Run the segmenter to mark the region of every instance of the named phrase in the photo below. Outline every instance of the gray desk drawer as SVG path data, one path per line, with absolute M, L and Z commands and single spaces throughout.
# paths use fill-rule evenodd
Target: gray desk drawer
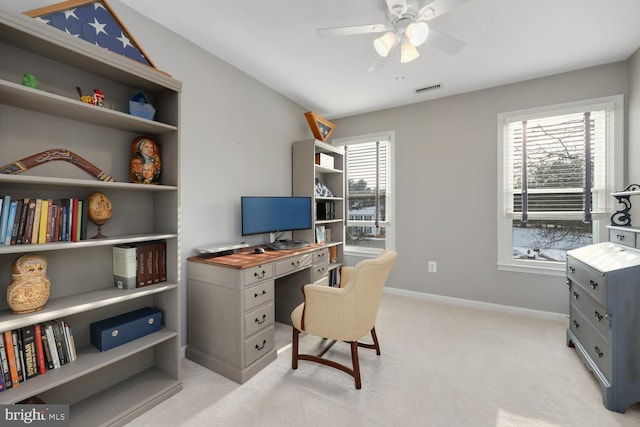
M 329 260 L 329 250 L 327 249 L 324 249 L 316 251 L 313 254 L 313 262 L 314 264 L 319 263 L 321 263 Z
M 611 334 L 610 319 L 604 307 L 598 303 L 580 286 L 575 283 L 571 283 L 571 304 L 575 306 L 578 310 L 586 316 L 592 325 L 601 333 L 608 343 L 610 342 Z
M 262 329 L 273 324 L 275 313 L 273 304 L 268 304 L 267 306 L 263 306 L 249 313 L 244 316 L 244 337 L 248 337 L 253 334 Z
M 632 232 L 618 229 L 609 229 L 609 241 L 617 243 L 627 246 L 632 247 L 636 247 L 636 234 Z
M 592 360 L 604 376 L 611 382 L 612 378 L 611 348 L 602 335 L 592 326 L 584 315 L 573 305 L 570 308 L 572 322 L 571 322 L 570 327 L 584 348 L 588 357 Z
M 327 275 L 329 268 L 329 263 L 327 259 L 326 261 L 318 264 L 313 265 L 311 279 L 312 283 L 316 282 Z
M 273 277 L 273 268 L 272 264 L 267 264 L 265 265 L 260 265 L 243 270 L 244 278 L 244 282 L 245 286 Z
M 567 257 L 567 276 L 572 282 L 576 282 L 584 288 L 595 300 L 601 304 L 606 305 L 605 297 L 606 293 L 606 276 L 600 272 L 577 260 L 572 257 Z
M 244 347 L 244 352 L 245 360 L 244 367 L 246 367 L 257 360 L 264 355 L 268 354 L 269 351 L 274 348 L 274 327 L 271 326 L 263 331 L 245 340 Z
M 249 288 L 244 291 L 244 311 L 250 310 L 266 302 L 273 301 L 274 297 L 274 284 L 272 280 L 270 280 L 250 288 Z
M 299 270 L 306 268 L 312 265 L 312 254 L 310 253 L 302 255 L 293 257 L 280 261 L 275 264 L 275 272 L 276 276 L 281 276 Z

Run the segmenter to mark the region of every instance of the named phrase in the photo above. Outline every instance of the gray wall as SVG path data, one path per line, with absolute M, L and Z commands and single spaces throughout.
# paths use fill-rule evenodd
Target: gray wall
M 616 94 L 628 94 L 628 66 L 626 61 L 563 74 L 336 120 L 335 138 L 394 130 L 396 137 L 396 247 L 399 255 L 390 280 L 390 286 L 406 290 L 558 313 L 568 313 L 568 293 L 564 277 L 497 271 L 497 113 L 511 111 Z M 427 260 L 438 261 L 438 273 L 427 273 Z
M 567 291 L 564 278 L 497 271 L 496 267 L 497 163 L 496 115 L 502 112 L 621 93 L 629 96 L 632 117 L 640 118 L 640 54 L 636 53 L 632 60 L 486 90 L 337 120 L 336 138 L 392 130 L 396 131 L 397 250 L 400 254 L 389 285 L 401 289 L 560 313 L 568 312 Z M 186 258 L 194 254 L 194 248 L 212 243 L 240 240 L 239 199 L 241 195 L 289 195 L 291 190 L 291 141 L 312 137 L 303 116 L 304 109 L 257 81 L 115 0 L 110 0 L 110 4 L 155 64 L 183 83 L 181 141 L 181 184 L 183 343 L 186 339 L 186 293 L 185 278 Z M 5 0 L 2 6 L 19 12 L 57 2 L 37 0 Z M 640 120 L 629 126 L 632 140 L 640 140 Z M 438 261 L 438 273 L 426 273 L 427 260 Z M 640 168 L 632 168 L 629 174 L 633 182 L 640 182 Z M 640 149 L 629 148 L 630 158 L 640 159 Z M 260 243 L 260 237 L 245 239 L 250 243 Z M 629 72 L 634 77 L 628 88 Z

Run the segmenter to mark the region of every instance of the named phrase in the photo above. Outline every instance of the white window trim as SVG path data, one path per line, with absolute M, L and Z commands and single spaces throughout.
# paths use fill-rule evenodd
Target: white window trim
M 389 142 L 387 153 L 387 160 L 388 178 L 386 198 L 387 206 L 386 218 L 390 218 L 391 222 L 381 221 L 378 223 L 386 227 L 385 247 L 391 250 L 395 250 L 395 238 L 397 225 L 395 211 L 395 131 L 380 132 L 350 137 L 338 138 L 332 140 L 332 144 L 336 146 L 342 146 L 359 143 L 363 143 L 380 140 L 384 140 Z M 360 248 L 344 245 L 344 255 L 361 255 L 366 254 L 371 255 L 375 255 L 382 251 L 378 249 L 368 248 Z M 345 175 L 345 189 L 347 184 Z
M 614 140 L 613 154 L 614 152 L 613 169 L 614 191 L 622 188 L 624 172 L 624 95 L 614 95 L 605 97 L 511 112 L 498 114 L 497 120 L 498 150 L 498 202 L 497 229 L 498 233 L 497 262 L 498 270 L 558 276 L 566 275 L 564 262 L 515 260 L 512 255 L 512 216 L 505 215 L 505 207 L 508 202 L 504 197 L 504 175 L 505 171 L 504 158 L 504 124 L 507 120 L 511 121 L 522 118 L 541 117 L 549 115 L 558 115 L 582 110 L 587 106 L 591 107 L 600 104 L 613 104 L 614 114 L 614 122 L 613 126 Z M 594 216 L 593 223 L 593 236 L 594 242 L 608 241 L 607 227 L 609 218 L 599 219 Z

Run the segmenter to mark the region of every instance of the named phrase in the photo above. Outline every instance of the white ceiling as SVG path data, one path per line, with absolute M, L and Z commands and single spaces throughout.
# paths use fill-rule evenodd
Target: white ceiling
M 367 71 L 376 55 L 372 43 L 379 33 L 332 38 L 318 37 L 315 30 L 319 28 L 354 25 L 385 23 L 385 0 L 182 0 L 178 1 L 136 0 L 118 0 L 123 3 L 176 32 L 306 108 L 331 119 L 442 97 L 626 59 L 640 46 L 640 0 L 470 0 L 429 22 L 432 28 L 466 42 L 466 47 L 453 57 L 425 45 L 420 48 L 421 54 L 417 60 L 404 65 L 391 55 L 382 68 L 373 72 Z M 439 83 L 442 88 L 417 94 L 414 90 Z M 47 5 L 57 1 L 36 1 Z M 21 0 L 22 5 L 35 2 Z M 136 28 L 128 28 L 134 36 Z

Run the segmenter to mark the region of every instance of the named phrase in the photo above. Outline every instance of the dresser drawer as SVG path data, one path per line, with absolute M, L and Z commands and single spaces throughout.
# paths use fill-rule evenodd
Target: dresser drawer
M 324 249 L 316 251 L 313 254 L 313 264 L 322 263 L 326 261 L 327 263 L 329 260 L 329 250 L 327 249 Z
M 244 308 L 245 312 L 254 308 L 264 303 L 268 302 L 273 301 L 274 297 L 274 285 L 272 280 L 270 280 L 265 282 L 247 289 L 244 292 Z
M 286 259 L 287 260 L 280 261 L 275 264 L 275 272 L 276 276 L 280 276 L 285 275 L 294 271 L 306 268 L 312 265 L 312 253 L 302 255 Z
M 272 325 L 266 329 L 249 338 L 244 340 L 244 354 L 245 358 L 244 367 L 248 366 L 254 362 L 274 348 L 274 327 Z
M 571 281 L 580 284 L 599 304 L 605 304 L 606 286 L 606 276 L 600 272 L 577 260 L 569 256 L 567 259 L 567 276 Z
M 267 306 L 263 306 L 249 313 L 244 315 L 244 338 L 248 337 L 261 329 L 272 325 L 274 320 L 274 304 L 268 304 Z
M 598 303 L 580 286 L 572 282 L 571 287 L 571 304 L 575 306 L 578 310 L 586 316 L 590 322 L 603 336 L 610 343 L 611 334 L 611 330 L 609 318 L 605 309 L 602 305 Z
M 610 345 L 606 341 L 604 337 L 593 327 L 582 313 L 573 305 L 570 307 L 570 314 L 571 318 L 570 327 L 584 348 L 587 356 L 593 361 L 604 376 L 611 382 L 612 376 L 612 354 Z
M 609 241 L 631 247 L 636 247 L 636 234 L 630 231 L 623 230 L 617 229 L 609 229 Z
M 244 276 L 244 282 L 245 286 L 273 277 L 273 268 L 271 264 L 265 265 L 260 265 L 243 270 Z
M 327 260 L 322 263 L 317 264 L 313 265 L 312 269 L 311 280 L 314 283 L 327 275 L 329 268 L 329 264 L 328 260 Z

